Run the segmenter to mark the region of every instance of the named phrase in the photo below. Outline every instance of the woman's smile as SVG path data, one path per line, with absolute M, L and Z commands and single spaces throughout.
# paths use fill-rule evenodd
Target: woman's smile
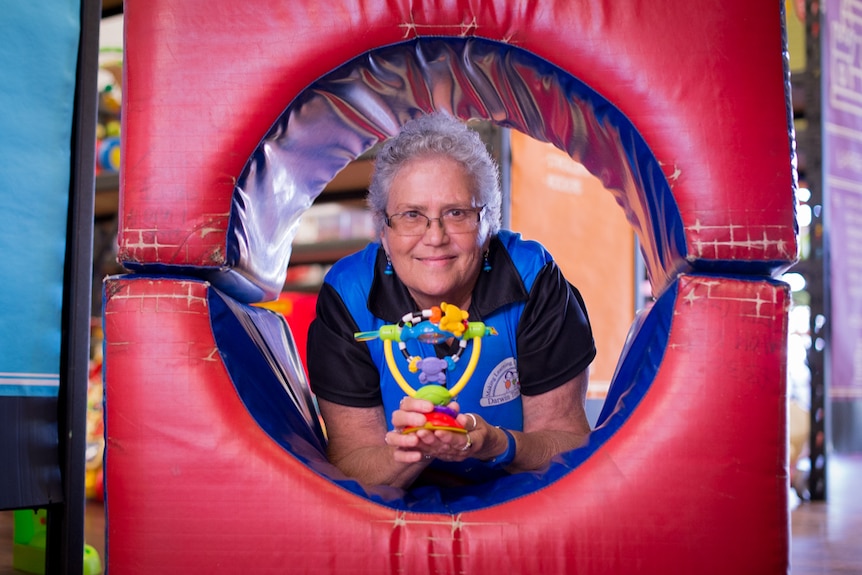
M 439 256 L 433 256 L 418 257 L 414 258 L 431 267 L 444 267 L 454 260 L 455 260 L 456 256 L 437 255 Z

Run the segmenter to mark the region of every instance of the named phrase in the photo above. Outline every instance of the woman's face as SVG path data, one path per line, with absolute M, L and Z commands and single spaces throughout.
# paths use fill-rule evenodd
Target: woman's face
M 392 228 L 385 226 L 381 236 L 382 243 L 391 260 L 395 273 L 408 289 L 416 302 L 425 310 L 444 301 L 466 309 L 469 305 L 471 293 L 481 268 L 483 247 L 478 240 L 479 228 L 465 233 L 451 234 L 435 219 L 422 236 L 400 236 Z M 465 169 L 459 163 L 445 156 L 432 156 L 412 159 L 400 169 L 393 180 L 389 193 L 387 212 L 390 216 L 408 211 L 420 212 L 430 218 L 439 218 L 444 210 L 455 208 L 477 208 Z

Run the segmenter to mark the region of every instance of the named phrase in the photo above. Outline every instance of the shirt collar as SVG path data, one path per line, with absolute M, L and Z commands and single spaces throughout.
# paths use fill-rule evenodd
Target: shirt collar
M 495 235 L 489 245 L 488 259 L 492 270 L 480 272 L 473 294 L 469 310 L 470 321 L 482 321 L 501 307 L 526 300 L 528 294 L 518 271 L 500 240 Z M 388 275 L 384 273 L 387 264 L 384 250 L 378 246 L 375 263 L 374 276 L 368 298 L 367 305 L 372 314 L 391 324 L 397 324 L 405 314 L 418 310 L 417 306 L 406 287 L 395 274 Z

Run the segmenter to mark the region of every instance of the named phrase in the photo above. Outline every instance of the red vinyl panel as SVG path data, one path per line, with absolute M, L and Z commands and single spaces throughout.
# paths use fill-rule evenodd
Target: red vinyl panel
M 124 86 L 122 203 L 119 259 L 130 262 L 218 267 L 225 262 L 225 240 L 233 185 L 247 159 L 276 118 L 310 83 L 366 51 L 420 36 L 476 36 L 509 43 L 534 53 L 574 75 L 616 105 L 644 135 L 671 184 L 686 227 L 686 243 L 692 258 L 790 260 L 795 256 L 790 135 L 785 93 L 786 76 L 779 2 L 665 0 L 521 2 L 466 0 L 380 2 L 376 0 L 219 2 L 148 0 L 126 3 L 126 44 Z
M 391 509 L 360 497 L 319 476 L 272 441 L 256 424 L 238 397 L 215 348 L 206 301 L 207 284 L 200 282 L 119 278 L 107 281 L 106 316 L 108 563 L 111 574 L 146 573 L 496 573 L 777 573 L 786 570 L 788 550 L 786 408 L 783 337 L 788 293 L 772 283 L 688 276 L 681 279 L 667 353 L 654 383 L 627 423 L 583 464 L 546 489 L 503 504 L 458 514 L 419 514 Z

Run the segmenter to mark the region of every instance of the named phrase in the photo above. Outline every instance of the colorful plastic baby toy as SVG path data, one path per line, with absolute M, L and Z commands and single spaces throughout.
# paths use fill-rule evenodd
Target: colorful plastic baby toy
M 386 325 L 375 331 L 354 333 L 356 341 L 366 341 L 379 338 L 384 342 L 384 352 L 388 367 L 397 383 L 408 396 L 431 401 L 435 406 L 434 411 L 426 415 L 426 423 L 420 428 L 445 430 L 466 433 L 465 429 L 455 420 L 457 414 L 447 406 L 466 385 L 475 370 L 481 351 L 481 339 L 485 336 L 497 334 L 496 330 L 480 322 L 468 322 L 469 313 L 455 306 L 444 302 L 429 309 L 406 314 L 397 325 Z M 413 339 L 426 343 L 435 344 L 451 338 L 459 340 L 458 351 L 445 358 L 411 356 L 407 350 L 407 342 Z M 419 372 L 419 381 L 424 385 L 418 390 L 413 389 L 406 380 L 397 366 L 392 348 L 392 341 L 397 342 L 411 373 Z M 474 345 L 470 359 L 462 375 L 451 389 L 446 389 L 446 370 L 453 370 L 471 339 Z M 414 432 L 421 427 L 405 428 L 404 433 Z

